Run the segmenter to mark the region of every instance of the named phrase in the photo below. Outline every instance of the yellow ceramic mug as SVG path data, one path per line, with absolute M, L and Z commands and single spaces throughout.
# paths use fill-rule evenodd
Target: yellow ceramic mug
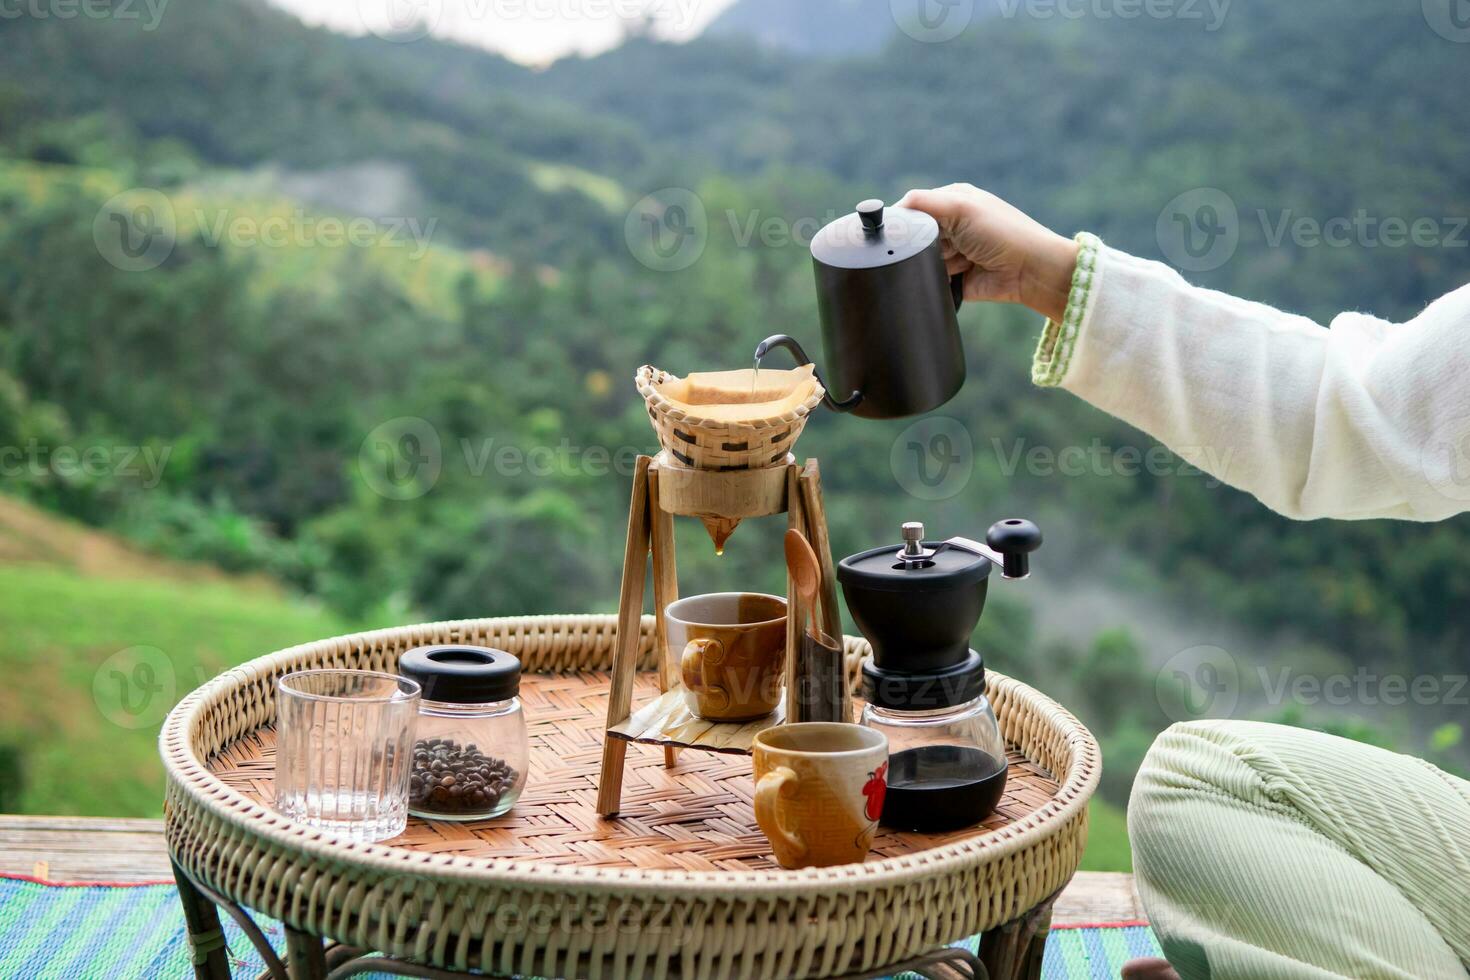
M 669 604 L 665 613 L 670 650 L 678 657 L 687 706 L 699 717 L 716 721 L 747 721 L 767 715 L 779 705 L 784 676 L 787 607 L 784 598 L 752 593 L 720 593 L 686 598 Z
M 870 849 L 882 810 L 888 762 L 888 742 L 882 732 L 852 724 L 820 722 L 779 725 L 758 733 L 754 739 L 755 812 L 758 825 L 771 844 L 776 859 L 783 868 L 823 867 L 862 862 Z

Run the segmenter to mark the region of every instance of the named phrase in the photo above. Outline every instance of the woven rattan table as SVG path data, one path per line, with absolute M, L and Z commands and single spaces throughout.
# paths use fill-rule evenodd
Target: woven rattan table
M 866 864 L 785 872 L 774 865 L 753 820 L 748 757 L 685 751 L 670 769 L 656 748 L 630 751 L 620 818 L 606 821 L 596 814 L 597 782 L 616 622 L 613 616 L 555 616 L 439 623 L 350 635 L 282 650 L 229 671 L 188 695 L 170 714 L 160 738 L 167 774 L 165 827 L 200 979 L 229 977 L 217 907 L 241 923 L 276 977 L 340 977 L 371 971 L 435 977 L 471 971 L 549 977 L 715 977 L 774 978 L 877 976 L 907 967 L 938 976 L 952 963 L 959 976 L 1036 977 L 1053 899 L 1077 869 L 1086 838 L 1086 805 L 1100 777 L 1099 753 L 1092 735 L 1061 707 L 1030 688 L 992 672 L 989 691 L 1010 751 L 1010 781 L 1001 806 L 982 826 L 943 836 L 881 833 Z M 394 671 L 400 654 L 413 646 L 451 641 L 495 646 L 518 654 L 525 667 L 522 692 L 533 743 L 527 790 L 511 814 L 468 825 L 411 819 L 405 834 L 380 844 L 354 843 L 292 823 L 272 810 L 274 681 L 290 671 L 328 666 Z M 271 950 L 247 909 L 280 919 L 286 928 L 286 960 Z M 642 666 L 654 667 L 652 618 L 643 618 Z M 978 959 L 944 946 L 983 932 Z M 849 677 L 869 650 L 865 642 L 848 637 Z M 654 674 L 640 674 L 639 700 L 657 694 Z

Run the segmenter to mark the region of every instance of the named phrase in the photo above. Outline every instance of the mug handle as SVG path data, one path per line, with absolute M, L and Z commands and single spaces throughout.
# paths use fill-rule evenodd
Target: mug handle
M 779 840 L 799 858 L 807 853 L 806 845 L 798 835 L 782 826 L 778 814 L 778 797 L 787 785 L 795 786 L 798 781 L 798 775 L 789 767 L 779 766 L 762 775 L 757 782 L 754 803 L 757 824 L 768 837 Z
M 714 710 L 720 710 L 729 705 L 729 696 L 723 687 L 707 683 L 704 672 L 705 662 L 717 663 L 725 659 L 725 647 L 718 638 L 697 638 L 688 641 L 680 657 L 681 674 L 684 686 L 715 702 Z
M 956 312 L 958 312 L 962 305 L 964 294 L 964 274 L 960 273 L 950 277 L 950 286 L 951 294 Z

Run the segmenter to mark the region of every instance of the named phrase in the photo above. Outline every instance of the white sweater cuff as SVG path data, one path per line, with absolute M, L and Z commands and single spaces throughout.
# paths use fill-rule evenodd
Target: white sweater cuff
M 1101 285 L 1103 244 L 1095 235 L 1084 232 L 1075 236 L 1079 249 L 1066 310 L 1061 321 L 1047 320 L 1033 361 L 1032 380 L 1039 387 L 1060 387 L 1066 378 L 1078 340 L 1090 317 Z

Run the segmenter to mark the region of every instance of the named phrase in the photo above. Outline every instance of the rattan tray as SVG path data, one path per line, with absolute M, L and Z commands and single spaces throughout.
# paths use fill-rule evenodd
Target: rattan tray
M 284 650 L 232 670 L 191 694 L 171 713 L 160 738 L 168 776 L 166 830 L 171 853 L 184 871 L 219 894 L 306 931 L 436 966 L 549 976 L 822 977 L 875 969 L 1016 919 L 1058 890 L 1076 870 L 1085 840 L 1085 805 L 1099 778 L 1098 752 L 1091 735 L 1059 706 L 1024 685 L 992 673 L 990 693 L 1011 751 L 1010 783 L 998 812 L 979 828 L 942 836 L 881 833 L 866 864 L 792 872 L 777 870 L 753 821 L 748 757 L 684 751 L 668 770 L 660 750 L 631 751 L 619 819 L 603 820 L 595 809 L 615 617 L 589 616 L 464 621 L 357 634 Z M 412 820 L 402 837 L 376 845 L 353 844 L 291 823 L 272 811 L 274 679 L 292 670 L 326 665 L 394 670 L 400 652 L 423 643 L 457 641 L 499 646 L 520 655 L 527 671 L 522 692 L 534 744 L 527 791 L 510 815 L 466 825 Z M 643 667 L 652 668 L 652 619 L 643 619 Z M 847 640 L 852 664 L 869 651 L 861 640 Z M 656 696 L 653 673 L 647 673 L 636 698 Z

